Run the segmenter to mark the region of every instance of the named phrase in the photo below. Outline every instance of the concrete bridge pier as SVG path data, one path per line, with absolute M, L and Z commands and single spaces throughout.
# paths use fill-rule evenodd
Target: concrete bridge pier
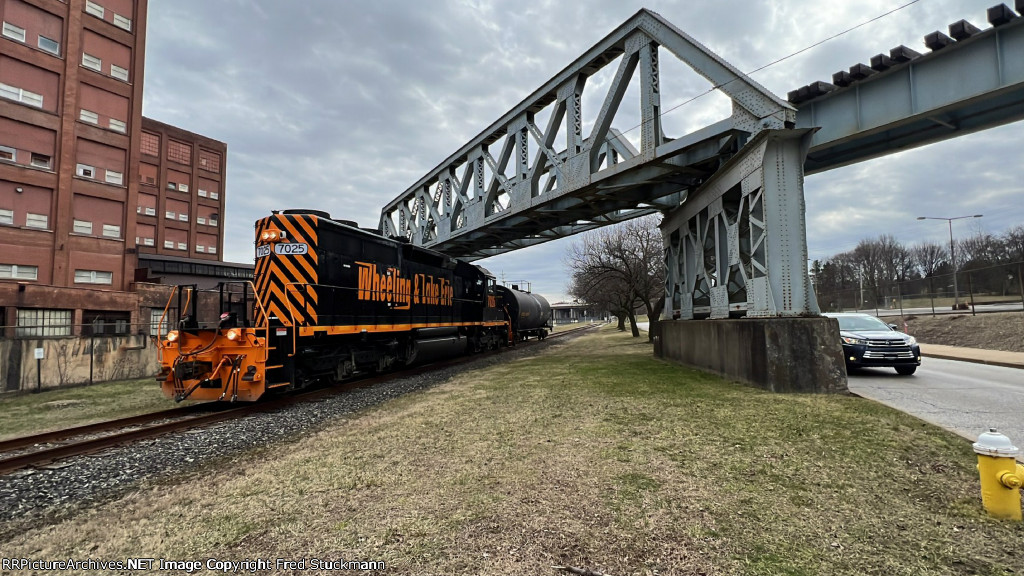
M 663 321 L 653 326 L 656 356 L 715 372 L 727 377 L 777 392 L 846 392 L 846 374 L 836 320 L 822 317 L 808 276 L 803 169 L 813 130 L 795 130 L 762 130 L 677 208 L 666 214 L 661 226 L 666 254 L 666 302 Z

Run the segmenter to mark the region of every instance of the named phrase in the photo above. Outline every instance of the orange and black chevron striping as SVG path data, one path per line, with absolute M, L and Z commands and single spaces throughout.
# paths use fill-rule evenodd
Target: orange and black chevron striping
M 256 247 L 257 255 L 255 268 L 256 290 L 270 317 L 275 317 L 286 326 L 296 325 L 301 326 L 316 325 L 318 320 L 317 304 L 318 262 L 317 250 L 318 242 L 318 216 L 309 214 L 276 214 L 256 222 Z M 264 232 L 275 231 L 283 233 L 283 237 L 277 241 L 263 240 Z M 262 324 L 266 319 L 258 316 L 257 321 Z

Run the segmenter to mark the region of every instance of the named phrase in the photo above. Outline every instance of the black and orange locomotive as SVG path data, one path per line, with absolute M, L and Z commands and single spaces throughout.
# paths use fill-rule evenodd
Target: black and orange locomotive
M 208 328 L 197 320 L 198 298 L 194 287 L 179 286 L 167 308 L 178 311 L 175 327 L 160 344 L 162 390 L 169 397 L 207 401 L 228 400 L 255 401 L 270 390 L 302 388 L 318 381 L 342 380 L 358 372 L 379 372 L 393 367 L 508 345 L 531 334 L 543 339 L 550 327 L 550 305 L 541 297 L 496 286 L 493 276 L 482 267 L 331 219 L 327 213 L 309 210 L 287 210 L 256 221 L 256 271 L 253 283 L 221 283 L 218 322 Z

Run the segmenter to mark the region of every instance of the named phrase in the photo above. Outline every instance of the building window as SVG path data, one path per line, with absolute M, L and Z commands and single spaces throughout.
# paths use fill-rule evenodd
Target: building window
M 37 153 L 32 153 L 31 155 L 30 164 L 35 167 L 50 169 L 51 167 L 51 156 Z
M 206 218 L 201 217 L 197 217 L 197 223 L 200 224 L 205 225 L 206 223 Z
M 43 50 L 57 56 L 60 56 L 60 46 L 59 42 L 39 34 L 38 41 L 38 47 Z
M 11 85 L 0 83 L 0 97 L 24 103 L 39 108 L 43 107 L 43 96 Z
M 26 34 L 25 29 L 4 21 L 2 27 L 2 35 L 11 39 L 16 40 L 24 43 L 26 39 Z
M 0 264 L 0 278 L 7 279 L 30 280 L 38 280 L 38 266 Z
M 95 178 L 95 167 L 83 164 L 77 164 L 76 171 L 76 175 L 88 178 Z
M 199 165 L 203 170 L 220 173 L 220 155 L 212 152 L 200 149 L 199 156 Z
M 196 248 L 196 252 L 200 253 L 204 253 L 205 251 L 205 247 L 202 245 L 197 245 Z
M 152 238 L 144 238 L 144 245 L 149 246 L 154 246 L 154 239 Z
M 150 336 L 163 337 L 173 328 L 171 319 L 176 317 L 176 309 L 172 308 L 166 311 L 162 308 L 150 308 Z
M 181 221 L 187 222 L 188 221 L 188 217 L 187 213 L 179 213 L 178 218 Z
M 109 128 L 114 131 L 122 133 L 126 133 L 126 129 L 127 127 L 125 122 L 111 118 L 109 121 Z
M 159 156 L 159 136 L 150 133 L 142 132 L 140 147 L 140 151 L 144 154 L 155 156 Z
M 91 235 L 93 228 L 92 222 L 77 220 L 77 219 L 73 221 L 73 232 L 81 234 L 86 234 Z
M 123 185 L 123 174 L 120 172 L 109 170 L 105 170 L 105 179 L 107 183 L 119 185 Z
M 102 72 L 102 61 L 101 59 L 83 52 L 82 59 L 82 66 L 93 70 L 98 72 Z
M 155 216 L 155 208 L 150 207 L 146 207 L 148 208 L 145 208 L 145 215 L 150 216 Z
M 218 221 L 212 217 L 209 220 L 209 225 L 212 227 L 217 227 L 218 225 Z
M 90 322 L 83 326 L 82 334 L 87 336 L 104 334 L 113 335 L 123 335 L 128 333 L 130 320 L 130 313 L 122 312 L 98 311 L 84 311 L 84 317 Z
M 121 227 L 118 225 L 112 225 L 104 224 L 103 229 L 102 236 L 110 238 L 121 238 Z
M 209 194 L 209 198 L 213 200 L 218 200 L 219 198 L 219 193 L 217 192 L 210 192 Z
M 72 323 L 71 310 L 39 309 L 23 309 L 18 309 L 16 336 L 21 337 L 64 336 L 71 335 Z
M 0 146 L 0 160 L 4 160 L 13 162 L 16 161 L 16 149 L 6 146 Z
M 75 270 L 75 275 L 74 282 L 81 284 L 112 284 L 112 272 L 89 270 Z
M 103 20 L 104 14 L 104 8 L 100 5 L 91 1 L 92 0 L 87 0 L 85 9 L 86 13 L 90 14 L 99 18 Z
M 142 132 L 140 146 L 140 151 L 144 154 L 152 156 L 159 156 L 159 136 L 150 133 Z
M 178 187 L 179 192 L 183 192 L 187 193 L 189 190 L 189 186 L 186 184 L 179 184 Z
M 168 145 L 168 159 L 185 165 L 191 165 L 191 147 L 186 144 L 171 140 Z
M 127 69 L 111 64 L 110 75 L 115 78 L 123 81 L 128 82 L 128 73 Z
M 48 215 L 30 213 L 26 213 L 26 226 L 31 228 L 48 229 Z
M 80 112 L 80 120 L 86 122 L 94 124 L 98 124 L 99 117 L 97 113 L 83 109 Z
M 168 182 L 167 187 L 168 190 L 177 190 L 177 184 L 173 182 Z
M 212 254 L 216 254 L 217 252 L 217 250 L 215 246 L 209 246 L 207 249 L 207 253 Z
M 176 217 L 176 213 L 172 211 L 166 211 L 165 214 L 165 218 L 168 219 L 174 220 Z
M 187 243 L 183 242 L 179 242 L 178 241 L 177 246 L 178 249 L 183 251 L 187 251 Z
M 14 225 L 14 214 L 13 210 L 5 209 L 0 209 L 0 224 L 5 224 Z
M 207 191 L 202 189 L 199 189 L 198 192 L 198 196 L 201 197 L 206 198 L 208 195 Z
M 126 17 L 115 13 L 113 19 L 113 23 L 117 26 L 127 31 L 131 31 L 132 20 Z
M 174 241 L 166 240 L 164 242 L 164 248 L 173 249 L 175 245 Z

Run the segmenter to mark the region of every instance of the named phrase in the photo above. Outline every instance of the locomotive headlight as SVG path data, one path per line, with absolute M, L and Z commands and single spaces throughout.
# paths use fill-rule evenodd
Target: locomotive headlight
M 167 334 L 166 338 L 168 342 L 173 342 L 177 341 L 179 337 L 179 333 L 176 331 L 171 331 Z
M 240 331 L 236 329 L 229 329 L 226 334 L 227 339 L 233 341 L 237 341 L 240 337 Z
M 285 232 L 280 230 L 274 229 L 268 229 L 261 233 L 260 238 L 263 242 L 270 243 L 278 242 L 284 239 L 286 236 Z

